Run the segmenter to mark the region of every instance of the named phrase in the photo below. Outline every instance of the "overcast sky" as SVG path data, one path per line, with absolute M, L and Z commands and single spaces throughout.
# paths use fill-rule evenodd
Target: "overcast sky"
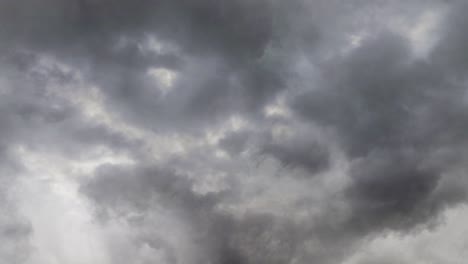
M 463 264 L 468 258 L 468 176 L 468 6 L 464 0 L 47 0 L 0 0 L 0 264 Z

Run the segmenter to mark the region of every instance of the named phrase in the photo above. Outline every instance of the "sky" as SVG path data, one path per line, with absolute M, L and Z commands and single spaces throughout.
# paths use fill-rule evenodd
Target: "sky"
M 462 0 L 61 0 L 0 0 L 0 264 L 440 264 L 462 264 L 468 257 L 468 176 L 468 30 L 468 4 Z

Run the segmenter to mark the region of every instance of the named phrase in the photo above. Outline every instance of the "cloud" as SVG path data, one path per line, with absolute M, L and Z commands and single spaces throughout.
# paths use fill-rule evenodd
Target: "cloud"
M 8 247 L 0 247 L 0 263 L 51 263 L 55 261 L 82 264 L 95 257 L 104 263 L 210 263 L 214 264 L 281 263 L 368 263 L 382 257 L 364 254 L 371 240 L 383 239 L 389 234 L 404 234 L 415 237 L 437 226 L 443 212 L 466 202 L 467 183 L 465 179 L 467 110 L 464 45 L 465 5 L 457 2 L 420 1 L 354 1 L 296 0 L 175 1 L 47 0 L 35 3 L 22 0 L 0 2 L 0 153 L 2 168 L 0 198 L 7 205 L 0 210 L 0 242 Z M 99 246 L 98 250 L 87 244 L 85 237 L 70 231 L 72 243 L 62 246 L 60 235 L 43 235 L 50 231 L 42 217 L 48 214 L 60 223 L 70 222 L 70 228 L 87 230 Z M 64 200 L 38 214 L 34 206 L 50 198 Z M 419 51 L 414 31 L 432 42 Z M 73 245 L 87 257 L 75 257 L 68 248 Z M 429 13 L 438 18 L 429 26 L 423 26 Z M 389 254 L 389 262 L 406 261 Z M 71 205 L 65 217 L 60 210 Z
M 422 62 L 411 57 L 407 39 L 392 33 L 383 33 L 365 41 L 355 50 L 346 56 L 330 63 L 329 69 L 324 72 L 325 83 L 319 88 L 300 95 L 292 103 L 294 109 L 303 119 L 331 128 L 346 154 L 353 162 L 350 174 L 353 180 L 348 191 L 355 214 L 352 218 L 362 224 L 364 229 L 377 225 L 381 228 L 403 228 L 407 225 L 416 225 L 429 219 L 446 204 L 454 202 L 453 196 L 432 198 L 439 188 L 445 188 L 438 183 L 445 172 L 453 166 L 463 166 L 463 162 L 459 163 L 455 160 L 465 155 L 463 150 L 458 149 L 457 145 L 466 144 L 463 129 L 467 104 L 464 98 L 465 91 L 459 83 L 451 81 L 448 73 L 436 62 Z M 464 190 L 459 196 L 460 201 L 465 199 Z

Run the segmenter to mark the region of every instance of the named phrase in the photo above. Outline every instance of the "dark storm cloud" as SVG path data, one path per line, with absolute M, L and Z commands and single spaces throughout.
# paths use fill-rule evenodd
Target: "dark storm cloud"
M 4 2 L 2 10 L 6 15 L 1 17 L 6 27 L 4 31 L 9 40 L 4 46 L 7 51 L 19 47 L 58 55 L 72 64 L 86 65 L 88 77 L 98 84 L 109 99 L 109 108 L 125 117 L 128 121 L 162 130 L 172 126 L 196 127 L 198 123 L 213 119 L 218 120 L 232 112 L 257 112 L 285 86 L 282 80 L 285 69 L 281 60 L 273 58 L 268 49 L 276 39 L 273 23 L 289 23 L 282 15 L 286 8 L 272 1 L 259 0 L 255 1 L 157 1 L 143 0 L 131 3 L 127 1 L 59 1 L 49 0 L 44 2 L 32 4 L 26 1 Z M 181 78 L 174 85 L 175 94 L 171 92 L 164 98 L 159 94 L 157 84 L 146 75 L 148 70 L 156 67 L 163 67 L 175 70 Z M 172 47 L 177 51 L 163 51 L 160 55 L 142 48 L 150 36 Z M 297 0 L 296 8 L 301 5 Z
M 7 187 L 0 188 L 0 201 L 6 200 L 10 182 L 15 182 L 22 164 L 15 152 L 20 146 L 46 155 L 52 153 L 74 160 L 99 147 L 128 156 L 133 163 L 101 165 L 80 181 L 80 191 L 96 210 L 103 226 L 114 220 L 127 228 L 130 244 L 121 248 L 110 246 L 110 259 L 116 263 L 146 263 L 137 256 L 140 251 L 160 252 L 164 263 L 246 264 L 251 263 L 340 263 L 367 238 L 389 231 L 409 231 L 434 222 L 444 209 L 466 200 L 465 172 L 468 119 L 465 72 L 468 64 L 465 54 L 465 5 L 447 3 L 449 11 L 437 34 L 439 38 L 426 58 L 415 57 L 410 37 L 390 26 L 393 17 L 403 16 L 407 20 L 437 6 L 433 1 L 398 1 L 388 4 L 352 1 L 200 0 L 142 0 L 10 1 L 0 2 L 0 86 L 0 155 L 2 168 L 11 168 L 0 175 Z M 25 259 L 17 248 L 26 248 L 33 231 L 11 204 L 0 209 L 6 220 L 0 219 L 0 242 L 7 241 L 14 251 L 0 251 L 0 260 L 15 264 Z M 247 128 L 230 128 L 231 117 L 241 118 Z M 165 230 L 179 234 L 188 246 L 178 244 L 177 235 L 168 239 Z M 287 98 L 270 113 L 264 108 Z M 165 150 L 161 141 L 170 140 L 170 150 Z M 348 44 L 353 37 L 361 39 L 352 45 Z M 252 166 L 255 160 L 272 157 Z M 168 220 L 162 224 L 154 218 Z
M 188 45 L 187 41 L 195 41 L 187 48 L 194 49 L 201 49 L 206 43 L 211 47 L 216 47 L 227 52 L 254 54 L 262 50 L 271 32 L 271 13 L 269 3 L 265 1 L 213 1 L 209 0 L 197 1 L 159 1 L 141 0 L 130 3 L 126 1 L 100 1 L 88 0 L 62 1 L 49 0 L 39 3 L 31 3 L 27 1 L 6 1 L 2 3 L 2 20 L 6 21 L 4 32 L 15 40 L 31 40 L 34 44 L 48 48 L 58 45 L 69 45 L 76 41 L 75 45 L 104 45 L 100 41 L 123 34 L 139 34 L 159 30 L 182 43 Z
M 354 181 L 346 196 L 353 202 L 353 215 L 349 221 L 355 230 L 364 230 L 368 228 L 374 228 L 381 229 L 390 228 L 405 229 L 430 220 L 445 203 L 454 202 L 448 197 L 436 197 L 435 192 L 439 182 L 440 172 L 431 168 L 424 168 L 415 161 L 411 154 L 397 153 L 385 154 L 375 153 L 370 157 L 358 162 L 350 173 Z
M 120 206 L 120 203 L 128 203 L 129 206 L 140 208 L 144 210 L 151 206 L 151 199 L 153 195 L 160 196 L 161 199 L 167 199 L 166 203 L 173 203 L 178 204 L 184 209 L 197 211 L 205 207 L 211 207 L 212 202 L 209 196 L 198 195 L 191 190 L 193 184 L 191 180 L 172 171 L 158 168 L 130 167 L 120 166 L 122 167 L 108 166 L 99 169 L 95 178 L 86 184 L 83 190 L 89 196 L 99 201 L 104 205 L 110 204 L 109 209 L 115 207 L 111 204 L 116 202 L 115 206 Z
M 450 178 L 450 168 L 462 166 L 465 153 L 460 147 L 465 145 L 466 117 L 465 86 L 453 78 L 447 66 L 460 67 L 440 59 L 423 60 L 413 56 L 409 39 L 401 34 L 387 30 L 363 39 L 360 46 L 320 64 L 320 79 L 292 100 L 293 119 L 309 122 L 331 132 L 328 136 L 335 139 L 352 166 L 349 172 L 351 182 L 336 199 L 350 210 L 335 211 L 326 205 L 319 216 L 311 219 L 309 224 L 300 226 L 290 219 L 286 220 L 275 215 L 250 213 L 239 220 L 234 214 L 219 213 L 218 208 L 239 203 L 239 190 L 229 185 L 227 193 L 212 195 L 196 194 L 193 184 L 184 180 L 181 189 L 158 182 L 159 177 L 179 179 L 180 175 L 149 173 L 140 170 L 112 173 L 107 176 L 97 175 L 95 179 L 85 185 L 84 192 L 103 209 L 145 212 L 152 210 L 151 197 L 171 197 L 165 206 L 183 211 L 194 226 L 203 231 L 193 237 L 202 237 L 200 251 L 208 252 L 202 260 L 217 263 L 288 263 L 294 260 L 299 263 L 340 261 L 362 238 L 391 230 L 407 230 L 433 222 L 444 208 L 465 200 L 466 186 L 457 186 L 452 181 L 462 184 L 462 180 Z M 236 64 L 232 64 L 231 50 L 222 50 L 225 54 L 218 58 L 203 64 L 216 74 L 212 75 L 200 69 L 184 65 L 180 67 L 181 79 L 174 89 L 181 90 L 195 80 L 192 90 L 170 94 L 168 104 L 173 104 L 171 96 L 177 96 L 177 102 L 187 105 L 189 115 L 196 116 L 198 120 L 209 120 L 220 112 L 235 113 L 244 107 L 250 108 L 249 99 L 264 105 L 263 100 L 274 96 L 288 80 L 274 78 L 285 77 L 280 67 L 272 71 L 262 61 L 243 64 L 253 67 L 239 71 Z M 329 150 L 311 134 L 310 136 L 296 135 L 289 139 L 271 140 L 261 146 L 261 153 L 273 157 L 286 168 L 303 168 L 313 175 L 330 167 Z M 233 156 L 239 155 L 251 146 L 248 139 L 258 140 L 259 134 L 237 131 L 221 139 L 219 145 Z M 300 46 L 315 42 L 316 30 L 311 28 L 311 35 L 293 44 Z M 457 50 L 441 40 L 434 49 L 435 56 L 444 49 Z M 293 205 L 299 210 L 310 199 L 307 194 L 301 194 L 305 202 Z M 306 243 L 316 243 L 322 250 L 305 249 Z M 246 95 L 241 94 L 246 88 L 255 88 Z M 252 118 L 266 127 L 268 123 Z M 192 157 L 188 156 L 186 164 L 191 164 Z M 232 85 L 232 75 L 237 82 Z M 290 62 L 286 57 L 281 62 Z
M 324 146 L 314 140 L 297 136 L 293 138 L 285 140 L 271 140 L 263 145 L 261 150 L 263 154 L 270 155 L 276 159 L 286 168 L 294 168 L 298 167 L 308 170 L 309 175 L 313 175 L 328 168 L 330 164 L 329 155 L 329 150 Z
M 316 223 L 311 219 L 305 223 L 300 223 L 286 217 L 280 217 L 275 213 L 248 211 L 239 215 L 221 209 L 225 207 L 234 206 L 246 197 L 240 197 L 239 185 L 233 184 L 225 190 L 207 193 L 200 193 L 195 190 L 195 181 L 188 178 L 188 175 L 178 174 L 172 169 L 154 167 L 146 167 L 143 163 L 134 165 L 113 165 L 101 167 L 93 177 L 82 184 L 81 191 L 94 202 L 97 214 L 104 223 L 115 218 L 124 219 L 139 236 L 134 242 L 137 247 L 150 244 L 155 248 L 162 250 L 169 259 L 166 263 L 211 263 L 218 264 L 231 263 L 235 264 L 254 263 L 288 263 L 292 261 L 303 264 L 313 262 L 334 263 L 350 252 L 349 248 L 355 239 L 353 234 L 344 227 L 338 228 L 332 224 L 332 215 L 323 215 L 320 222 Z M 172 242 L 168 238 L 157 234 L 170 226 L 160 226 L 150 220 L 152 213 L 156 213 L 158 218 L 164 218 L 166 214 L 174 214 L 191 225 L 189 240 L 184 242 L 194 247 L 198 253 L 189 257 L 183 255 L 183 246 Z M 126 259 L 123 252 L 112 252 L 117 259 Z M 307 242 L 319 247 L 311 250 L 306 247 Z M 153 231 L 155 235 L 149 236 Z
M 232 132 L 226 135 L 219 142 L 219 146 L 230 154 L 236 156 L 246 150 L 249 139 L 249 132 L 247 131 L 235 131 L 237 132 Z
M 456 164 L 455 160 L 466 154 L 456 146 L 466 145 L 467 103 L 465 98 L 466 88 L 459 83 L 452 81 L 450 73 L 436 61 L 424 62 L 411 57 L 407 40 L 395 34 L 384 33 L 367 41 L 346 57 L 333 62 L 323 74 L 324 82 L 323 86 L 297 98 L 294 103 L 294 107 L 299 114 L 308 120 L 333 129 L 347 154 L 353 161 L 353 167 L 350 173 L 353 181 L 347 192 L 353 211 L 350 221 L 353 229 L 382 229 L 389 228 L 404 229 L 431 220 L 445 205 L 465 199 L 464 190 L 456 196 L 437 196 L 438 189 L 444 188 L 439 182 L 445 171 Z M 436 154 L 444 149 L 452 149 L 443 156 Z M 458 166 L 463 164 L 458 161 Z
M 25 52 L 10 53 L 5 59 L 10 67 L 5 68 L 5 78 L 8 82 L 7 91 L 3 93 L 1 99 L 2 117 L 5 131 L 2 138 L 12 145 L 13 142 L 39 148 L 46 146 L 50 150 L 64 151 L 69 154 L 79 152 L 86 145 L 102 144 L 118 149 L 122 147 L 132 149 L 132 145 L 136 145 L 139 143 L 129 139 L 122 133 L 113 131 L 104 124 L 88 120 L 76 102 L 66 96 L 70 92 L 80 92 L 79 82 L 73 74 L 63 69 L 58 65 L 41 63 L 41 57 Z M 35 131 L 35 137 L 29 137 L 30 131 Z
M 190 263 L 252 263 L 283 263 L 292 256 L 296 242 L 294 236 L 288 232 L 289 225 L 281 224 L 270 215 L 254 214 L 245 216 L 240 220 L 234 218 L 230 215 L 216 209 L 233 198 L 231 192 L 224 192 L 205 194 L 196 193 L 193 189 L 193 182 L 182 175 L 178 175 L 165 169 L 154 168 L 143 168 L 138 166 L 124 167 L 111 166 L 100 169 L 95 178 L 83 184 L 82 191 L 99 204 L 98 210 L 105 217 L 117 213 L 127 217 L 136 212 L 143 218 L 150 211 L 155 209 L 155 202 L 170 210 L 174 210 L 193 225 L 197 231 L 194 236 L 199 251 L 206 252 L 198 259 L 192 259 Z M 177 252 L 178 245 L 170 245 L 162 238 L 158 239 L 167 245 L 165 250 Z M 174 256 L 172 261 L 167 263 L 178 263 L 180 256 Z M 273 235 L 281 240 L 276 243 L 270 240 Z M 132 220 L 136 228 L 141 224 L 138 220 Z
M 463 78 L 463 74 L 466 73 L 468 59 L 464 50 L 466 50 L 467 36 L 463 31 L 463 29 L 468 23 L 466 16 L 464 14 L 467 8 L 467 4 L 462 1 L 455 1 L 454 8 L 450 9 L 449 14 L 447 14 L 446 23 L 439 29 L 441 34 L 439 43 L 435 48 L 432 55 L 432 59 L 441 65 L 450 74 Z

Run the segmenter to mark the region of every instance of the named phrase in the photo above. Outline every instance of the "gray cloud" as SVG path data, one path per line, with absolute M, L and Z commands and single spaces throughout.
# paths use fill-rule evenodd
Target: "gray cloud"
M 0 242 L 6 241 L 7 247 L 0 246 L 0 263 L 48 263 L 44 247 L 31 247 L 40 235 L 22 214 L 28 199 L 14 186 L 29 185 L 42 178 L 60 195 L 78 200 L 74 213 L 92 209 L 103 250 L 108 263 L 206 263 L 219 264 L 276 263 L 344 263 L 372 238 L 378 238 L 393 232 L 413 234 L 436 224 L 445 210 L 466 201 L 467 182 L 465 175 L 468 118 L 466 89 L 465 18 L 466 5 L 455 2 L 421 1 L 348 1 L 296 0 L 176 1 L 47 0 L 35 3 L 20 0 L 0 2 L 0 138 L 1 176 L 0 201 L 7 205 L 0 210 Z M 435 41 L 422 56 L 417 44 L 430 38 Z M 425 19 L 439 17 L 433 30 Z M 56 260 L 64 260 L 65 253 L 57 252 Z M 78 264 L 86 260 L 73 259 Z
M 408 40 L 394 34 L 384 33 L 367 41 L 343 59 L 331 62 L 330 68 L 323 73 L 325 80 L 323 86 L 298 97 L 293 103 L 294 109 L 304 118 L 312 122 L 329 127 L 335 132 L 346 153 L 353 161 L 351 176 L 353 181 L 347 192 L 353 211 L 350 221 L 354 229 L 364 229 L 407 228 L 430 220 L 445 205 L 465 199 L 465 190 L 457 195 L 436 195 L 443 187 L 440 183 L 440 178 L 444 176 L 444 171 L 454 166 L 464 166 L 455 160 L 464 156 L 464 152 L 456 147 L 465 144 L 464 128 L 467 119 L 465 115 L 467 104 L 464 96 L 465 88 L 460 84 L 451 80 L 450 71 L 440 66 L 437 61 L 423 62 L 411 57 Z M 442 155 L 438 155 L 442 149 L 451 149 Z
M 294 138 L 273 141 L 271 138 L 269 142 L 262 146 L 262 154 L 270 155 L 278 160 L 285 168 L 294 168 L 299 167 L 307 170 L 312 175 L 328 168 L 330 164 L 329 150 L 324 146 L 314 140 L 313 140 L 299 136 L 292 137 Z
M 2 204 L 0 223 L 1 228 L 0 231 L 0 240 L 2 244 L 2 247 L 0 251 L 0 261 L 3 263 L 21 263 L 28 259 L 31 251 L 31 247 L 29 239 L 32 231 L 31 224 L 16 212 L 13 205 L 3 197 L 0 200 Z
M 14 179 L 9 175 L 15 175 L 19 169 L 17 164 L 10 159 L 14 158 L 5 150 L 1 150 L 0 154 L 1 160 L 2 158 L 0 173 L 0 182 L 2 186 L 0 188 L 0 201 L 2 205 L 0 209 L 0 242 L 2 245 L 0 248 L 0 263 L 21 263 L 29 257 L 31 251 L 31 247 L 29 239 L 32 232 L 31 224 L 17 210 L 15 201 L 11 197 L 11 192 L 10 188 L 14 185 Z

